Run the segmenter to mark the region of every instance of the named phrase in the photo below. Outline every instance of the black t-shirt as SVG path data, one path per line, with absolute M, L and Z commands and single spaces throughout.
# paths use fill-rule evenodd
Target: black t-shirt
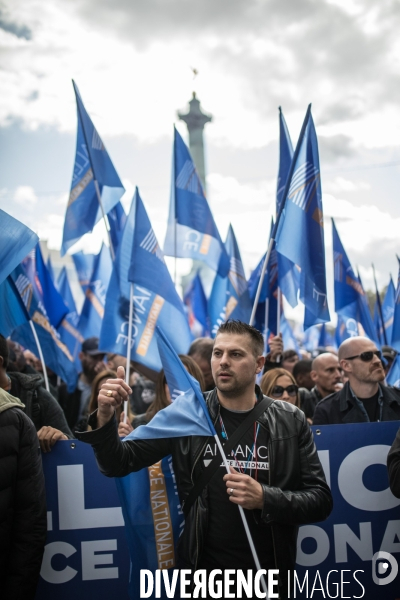
M 223 569 L 256 569 L 240 514 L 238 506 L 229 500 L 226 484 L 223 480 L 226 470 L 221 459 L 221 465 L 208 484 L 208 494 L 209 516 L 207 535 L 199 568 L 211 570 L 216 568 Z M 268 444 L 268 432 L 256 423 L 255 427 L 251 426 L 235 449 L 236 460 L 233 455 L 227 457 L 229 465 L 239 471 L 236 461 L 240 464 L 242 471 L 256 479 L 261 483 L 269 483 Z M 274 556 L 271 527 L 260 522 L 261 510 L 244 510 L 262 569 L 275 568 Z M 249 411 L 241 412 L 235 412 L 221 407 L 221 416 L 228 439 L 246 418 Z M 206 445 L 202 459 L 206 467 L 219 451 L 215 442 Z M 221 424 L 217 421 L 216 430 L 223 444 L 227 440 L 222 437 Z M 254 451 L 254 439 L 258 428 L 258 432 Z
M 369 398 L 358 398 L 363 404 L 368 415 L 370 422 L 374 422 L 378 421 L 379 417 L 379 404 L 378 400 L 380 390 L 373 396 Z

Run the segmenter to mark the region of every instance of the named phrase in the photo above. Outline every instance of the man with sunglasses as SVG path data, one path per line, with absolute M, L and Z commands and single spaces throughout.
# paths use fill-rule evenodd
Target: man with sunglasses
M 381 353 L 372 341 L 364 337 L 353 337 L 344 341 L 339 348 L 339 364 L 348 380 L 341 391 L 331 394 L 318 403 L 314 414 L 313 425 L 319 425 L 400 420 L 400 390 L 383 385 L 385 374 L 381 358 Z

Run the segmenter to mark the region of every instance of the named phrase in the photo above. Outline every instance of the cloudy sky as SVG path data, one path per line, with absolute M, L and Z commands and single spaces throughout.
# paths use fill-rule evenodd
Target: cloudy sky
M 270 218 L 274 210 L 278 151 L 278 106 L 282 106 L 292 139 L 295 144 L 308 103 L 312 102 L 320 149 L 329 285 L 332 289 L 332 260 L 330 216 L 334 219 L 352 264 L 358 267 L 366 288 L 372 286 L 371 262 L 375 262 L 379 285 L 386 286 L 390 273 L 397 279 L 396 253 L 400 253 L 400 185 L 400 4 L 394 0 L 192 0 L 0 0 L 0 155 L 0 206 L 31 227 L 54 248 L 59 247 L 74 158 L 76 125 L 76 111 L 71 79 L 76 81 L 86 106 L 127 189 L 123 204 L 129 206 L 134 185 L 138 185 L 159 240 L 163 244 L 168 214 L 173 123 L 186 138 L 185 124 L 177 121 L 176 110 L 184 110 L 195 89 L 205 111 L 214 115 L 205 132 L 208 198 L 223 238 L 231 221 L 236 233 L 248 274 L 266 249 Z M 98 251 L 102 226 L 95 235 L 86 237 L 80 246 L 88 251 Z M 193 66 L 200 74 L 193 80 Z

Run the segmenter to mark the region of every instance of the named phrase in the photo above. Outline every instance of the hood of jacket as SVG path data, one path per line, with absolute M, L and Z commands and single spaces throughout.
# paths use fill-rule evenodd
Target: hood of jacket
M 14 371 L 7 373 L 13 383 L 15 381 L 18 387 L 21 387 L 27 390 L 31 390 L 35 389 L 44 384 L 44 380 L 42 376 L 38 373 L 34 374 L 26 374 Z
M 13 396 L 6 391 L 0 388 L 0 413 L 1 413 L 8 409 L 17 407 L 24 410 L 25 405 L 17 398 Z

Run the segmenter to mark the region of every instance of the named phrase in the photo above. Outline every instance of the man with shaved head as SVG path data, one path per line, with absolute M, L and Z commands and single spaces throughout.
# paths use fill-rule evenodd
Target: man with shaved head
M 332 394 L 320 401 L 315 410 L 313 424 L 318 425 L 366 422 L 400 420 L 400 390 L 384 385 L 385 374 L 381 359 L 381 353 L 376 347 L 374 342 L 364 337 L 353 337 L 344 341 L 339 348 L 339 364 L 348 380 L 341 391 Z
M 342 379 L 342 373 L 338 358 L 336 355 L 329 352 L 324 352 L 316 357 L 312 363 L 310 375 L 314 385 L 310 392 L 305 395 L 301 407 L 308 419 L 313 420 L 315 409 L 319 401 L 339 390 Z

